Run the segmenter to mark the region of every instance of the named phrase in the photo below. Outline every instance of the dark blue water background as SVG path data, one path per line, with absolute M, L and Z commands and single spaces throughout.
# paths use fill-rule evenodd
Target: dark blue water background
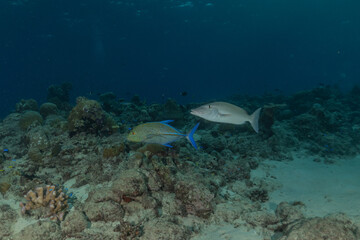
M 73 83 L 72 97 L 111 91 L 128 100 L 134 93 L 150 101 L 162 101 L 162 95 L 174 98 L 181 102 L 217 99 L 236 93 L 258 94 L 279 89 L 286 93 L 311 88 L 320 83 L 337 84 L 342 88 L 347 89 L 360 80 L 360 0 L 301 0 L 296 1 L 282 0 L 214 0 L 204 1 L 138 0 L 132 1 L 84 0 L 45 0 L 13 1 L 0 1 L 0 89 L 1 113 L 8 113 L 21 98 L 34 98 L 40 102 L 46 101 L 47 86 L 69 81 Z M 179 95 L 179 91 L 186 91 L 190 94 L 184 98 Z

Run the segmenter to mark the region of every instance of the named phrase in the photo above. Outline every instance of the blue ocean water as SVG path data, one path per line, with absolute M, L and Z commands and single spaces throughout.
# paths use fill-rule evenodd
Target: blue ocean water
M 73 86 L 72 97 L 83 95 L 87 96 L 112 90 L 117 96 L 127 99 L 136 94 L 150 102 L 172 97 L 181 103 L 222 98 L 236 93 L 257 94 L 279 90 L 286 94 L 313 87 L 319 84 L 336 84 L 346 90 L 360 80 L 360 24 L 360 1 L 348 0 L 291 1 L 279 0 L 268 1 L 240 0 L 181 1 L 175 0 L 139 0 L 133 1 L 103 0 L 54 1 L 44 0 L 5 0 L 0 2 L 0 92 L 0 112 L 7 114 L 20 99 L 33 98 L 41 102 L 46 102 L 47 89 L 50 85 L 71 82 Z M 187 97 L 179 96 L 181 91 L 189 92 Z

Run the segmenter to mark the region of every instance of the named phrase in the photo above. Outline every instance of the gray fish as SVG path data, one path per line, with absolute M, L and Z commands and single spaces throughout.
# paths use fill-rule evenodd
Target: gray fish
M 212 103 L 206 104 L 195 109 L 191 109 L 191 114 L 205 119 L 214 122 L 223 123 L 227 123 L 239 125 L 243 124 L 249 121 L 254 130 L 258 133 L 259 129 L 259 125 L 258 124 L 261 108 L 258 108 L 254 113 L 250 115 L 243 109 L 235 105 L 229 103 L 223 102 L 214 102 Z

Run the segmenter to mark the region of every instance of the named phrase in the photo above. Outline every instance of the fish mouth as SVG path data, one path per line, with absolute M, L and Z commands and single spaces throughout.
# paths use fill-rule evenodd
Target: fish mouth
M 196 115 L 199 115 L 199 112 L 194 109 L 193 108 L 190 112 L 190 114 L 198 116 Z

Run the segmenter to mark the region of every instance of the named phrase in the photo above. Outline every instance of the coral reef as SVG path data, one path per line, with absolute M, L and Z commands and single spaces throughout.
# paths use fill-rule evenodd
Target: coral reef
M 136 95 L 129 103 L 119 99 L 112 93 L 101 94 L 98 101 L 79 97 L 75 106 L 71 107 L 69 95 L 70 86 L 66 85 L 50 86 L 48 93 L 48 102 L 41 105 L 39 114 L 33 101 L 23 100 L 17 106 L 17 111 L 4 118 L 0 125 L 0 146 L 4 151 L 0 156 L 1 181 L 0 186 L 0 238 L 21 239 L 195 239 L 208 231 L 211 225 L 230 225 L 236 229 L 255 229 L 262 239 L 311 239 L 310 233 L 319 238 L 326 235 L 335 239 L 358 239 L 358 227 L 355 221 L 342 215 L 322 217 L 307 217 L 303 211 L 308 207 L 297 198 L 290 202 L 273 202 L 272 193 L 279 187 L 276 176 L 259 176 L 254 174 L 268 162 L 285 162 L 289 164 L 299 154 L 322 167 L 360 154 L 360 134 L 359 88 L 355 87 L 349 94 L 343 94 L 335 87 L 323 86 L 289 96 L 267 94 L 253 97 L 238 95 L 225 100 L 243 107 L 247 110 L 264 106 L 260 120 L 260 132 L 256 135 L 248 124 L 238 126 L 217 124 L 201 120 L 200 129 L 193 135 L 199 146 L 198 152 L 180 140 L 174 143 L 172 149 L 160 145 L 126 142 L 127 130 L 142 122 L 176 119 L 176 126 L 184 133 L 200 119 L 186 113 L 202 103 L 181 105 L 173 100 L 168 100 L 163 104 L 147 104 Z M 77 199 L 71 198 L 54 183 L 70 188 L 76 193 Z M 25 192 L 27 202 L 14 207 L 9 202 L 20 202 Z M 16 221 L 28 223 L 24 227 Z M 315 231 L 317 226 L 321 226 L 321 231 Z M 15 214 L 19 210 L 23 215 Z
M 21 99 L 20 102 L 16 103 L 15 110 L 16 108 L 16 112 L 21 113 L 29 110 L 30 111 L 38 111 L 39 108 L 38 105 L 37 101 L 33 99 L 26 99 L 28 100 Z
M 44 218 L 48 218 L 48 217 L 52 220 L 58 220 L 63 221 L 68 207 L 67 201 L 68 197 L 62 189 L 58 189 L 54 186 L 47 185 L 46 188 L 40 187 L 35 188 L 35 192 L 31 190 L 24 196 L 28 201 L 25 203 L 20 203 L 21 211 L 22 214 L 26 214 L 33 211 L 37 209 L 42 210 L 37 213 L 38 217 Z
M 48 89 L 47 97 L 47 101 L 52 103 L 56 105 L 58 109 L 67 111 L 72 108 L 71 107 L 69 102 L 70 100 L 70 91 L 72 88 L 72 84 L 68 82 L 67 82 L 60 85 L 51 85 Z

